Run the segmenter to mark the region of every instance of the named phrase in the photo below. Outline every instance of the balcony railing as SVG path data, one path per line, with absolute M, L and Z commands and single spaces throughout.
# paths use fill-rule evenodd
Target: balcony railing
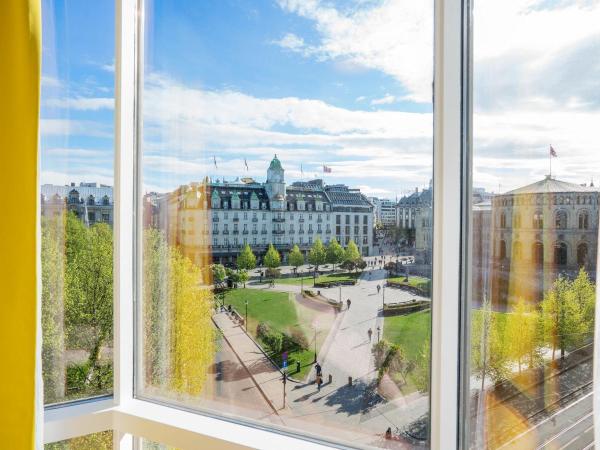
M 274 230 L 271 232 L 275 235 L 282 235 L 286 232 L 283 230 Z
M 219 230 L 213 230 L 212 233 L 213 235 L 217 235 L 219 234 Z
M 331 234 L 332 231 L 329 229 L 327 229 L 326 232 L 326 234 Z
M 254 217 L 252 218 L 252 222 L 256 223 L 257 221 L 258 223 L 258 218 Z
M 242 234 L 246 235 L 249 234 L 248 230 L 243 230 Z
M 233 217 L 233 222 L 239 222 L 239 217 Z
M 258 234 L 258 230 L 252 230 L 252 234 Z
M 233 230 L 233 234 L 235 235 L 239 235 L 239 230 Z
M 223 233 L 225 235 L 229 235 L 229 231 L 228 230 L 224 230 Z
M 267 230 L 261 230 L 261 234 L 265 235 L 269 233 L 268 232 Z
M 299 222 L 301 223 L 305 222 L 305 219 L 301 217 L 300 219 L 299 217 Z
M 279 217 L 276 217 L 272 218 L 272 221 L 277 223 L 281 223 L 285 222 L 285 218 Z

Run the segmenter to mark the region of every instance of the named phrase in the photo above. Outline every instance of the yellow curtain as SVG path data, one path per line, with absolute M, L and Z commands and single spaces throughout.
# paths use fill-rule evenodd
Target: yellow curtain
M 41 51 L 40 0 L 0 0 L 0 191 L 3 195 L 0 217 L 0 447 L 10 449 L 34 449 L 36 398 L 37 267 L 36 258 L 37 239 L 38 167 L 38 127 Z

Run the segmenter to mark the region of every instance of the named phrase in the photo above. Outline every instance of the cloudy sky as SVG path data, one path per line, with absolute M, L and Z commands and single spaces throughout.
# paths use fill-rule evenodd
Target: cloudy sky
M 281 159 L 289 181 L 322 175 L 323 164 L 332 168 L 325 181 L 361 187 L 366 194 L 393 197 L 427 184 L 432 174 L 432 136 L 431 95 L 433 44 L 433 1 L 387 0 L 282 0 L 148 1 L 147 13 L 143 109 L 144 184 L 147 190 L 167 190 L 208 175 L 233 181 L 237 176 L 265 177 L 268 162 L 276 152 Z M 598 136 L 600 91 L 600 1 L 522 0 L 477 0 L 475 12 L 475 183 L 492 191 L 507 190 L 537 180 L 548 172 L 548 148 L 551 143 L 560 156 L 553 161 L 553 173 L 563 179 L 584 183 L 595 177 L 600 183 L 600 140 Z M 72 181 L 95 181 L 112 184 L 114 49 L 113 2 L 67 2 L 43 0 L 44 39 L 42 125 L 42 181 L 62 184 Z

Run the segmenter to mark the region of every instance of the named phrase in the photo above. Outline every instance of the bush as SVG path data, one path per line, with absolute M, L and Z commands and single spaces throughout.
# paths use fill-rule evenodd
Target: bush
M 377 369 L 380 369 L 384 362 L 387 354 L 390 348 L 390 343 L 383 339 L 373 346 L 372 351 L 374 358 L 375 365 Z
M 67 366 L 66 375 L 66 384 L 68 394 L 77 396 L 81 394 L 90 395 L 94 395 L 103 392 L 111 387 L 113 382 L 113 371 L 112 364 L 102 364 L 95 367 L 89 380 L 90 368 L 89 362 L 77 364 L 72 364 Z
M 264 322 L 260 322 L 257 326 L 256 333 L 258 338 L 263 338 L 268 335 L 271 331 L 269 325 Z
M 266 278 L 279 278 L 280 276 L 280 270 L 278 269 L 267 268 L 265 274 L 266 274 Z
M 269 347 L 272 352 L 277 353 L 281 353 L 283 346 L 283 334 L 275 331 L 276 332 L 271 332 L 266 335 L 262 338 L 263 342 Z
M 307 339 L 302 330 L 298 329 L 293 329 L 290 334 L 283 334 L 283 350 L 292 350 L 299 349 L 304 350 L 308 349 L 309 344 Z

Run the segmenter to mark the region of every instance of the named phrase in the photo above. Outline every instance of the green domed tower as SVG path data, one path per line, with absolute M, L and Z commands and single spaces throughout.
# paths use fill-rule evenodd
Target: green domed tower
M 266 191 L 270 201 L 272 210 L 281 210 L 285 209 L 285 199 L 286 191 L 284 175 L 284 170 L 276 154 L 270 164 L 267 173 Z

